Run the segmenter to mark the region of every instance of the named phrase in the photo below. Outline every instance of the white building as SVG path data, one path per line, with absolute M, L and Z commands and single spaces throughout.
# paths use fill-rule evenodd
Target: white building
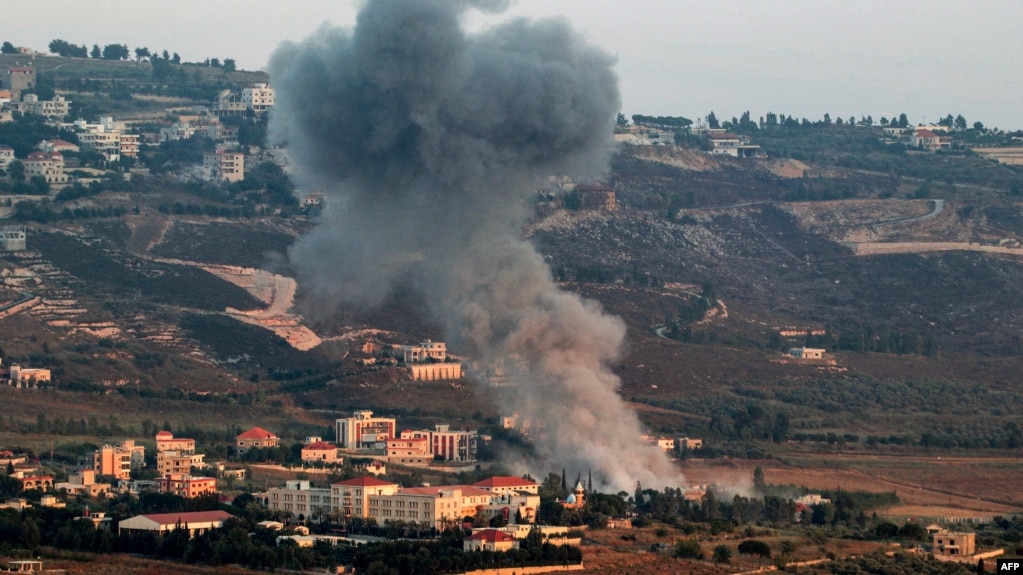
M 396 423 L 395 418 L 374 418 L 372 411 L 366 410 L 354 411 L 353 417 L 336 420 L 336 435 L 339 447 L 348 449 L 383 448 L 387 439 L 395 437 Z
M 275 94 L 274 89 L 265 83 L 256 83 L 249 87 L 242 90 L 242 95 L 241 99 L 246 108 L 256 114 L 262 114 L 275 106 Z
M 292 518 L 298 521 L 319 521 L 327 518 L 331 512 L 331 487 L 314 488 L 308 480 L 291 480 L 286 482 L 285 487 L 277 487 L 268 489 L 265 495 L 266 504 L 269 510 L 291 513 Z
M 203 167 L 205 172 L 212 181 L 221 181 L 236 182 L 244 179 L 244 154 L 239 152 L 228 152 L 219 150 L 214 153 L 205 154 Z
M 39 176 L 45 179 L 47 183 L 66 183 L 68 178 L 64 172 L 64 160 L 62 155 L 57 152 L 46 153 L 37 151 L 30 154 L 23 162 L 25 170 L 25 177 L 29 180 L 34 177 Z

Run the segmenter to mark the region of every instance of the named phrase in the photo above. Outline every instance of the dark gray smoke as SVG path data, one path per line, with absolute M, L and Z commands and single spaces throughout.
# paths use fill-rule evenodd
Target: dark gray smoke
M 494 10 L 501 4 L 444 0 L 374 0 L 366 3 L 352 32 L 326 27 L 301 43 L 281 45 L 271 60 L 270 73 L 278 97 L 270 125 L 272 138 L 288 144 L 298 185 L 325 190 L 328 208 L 319 226 L 295 244 L 289 253 L 303 287 L 325 302 L 377 303 L 397 280 L 410 281 L 421 289 L 452 344 L 483 360 L 514 357 L 524 365 L 505 407 L 546 422 L 552 433 L 544 454 L 574 469 L 593 469 L 606 486 L 630 490 L 638 479 L 646 486 L 679 485 L 681 477 L 662 453 L 641 441 L 639 421 L 617 396 L 619 381 L 607 366 L 617 359 L 626 329 L 620 320 L 604 315 L 596 304 L 557 289 L 544 260 L 519 236 L 530 198 L 542 174 L 596 174 L 606 166 L 606 149 L 620 103 L 612 57 L 584 43 L 562 20 L 515 21 L 469 36 L 458 20 L 469 4 Z

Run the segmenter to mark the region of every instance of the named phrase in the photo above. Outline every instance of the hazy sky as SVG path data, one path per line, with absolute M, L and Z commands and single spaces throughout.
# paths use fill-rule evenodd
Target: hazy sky
M 594 43 L 617 56 L 624 114 L 679 115 L 696 119 L 713 110 L 719 118 L 731 118 L 749 110 L 755 119 L 769 111 L 810 118 L 872 115 L 875 121 L 906 111 L 912 122 L 933 121 L 949 113 L 1006 129 L 1023 129 L 1023 76 L 1019 59 L 1023 51 L 1023 3 L 1018 0 L 882 0 L 764 0 L 760 1 L 660 0 L 512 0 L 512 6 L 501 15 L 474 14 L 467 23 L 473 30 L 512 16 L 539 17 L 562 16 Z M 0 40 L 44 51 L 54 37 L 80 45 L 118 43 L 180 53 L 185 61 L 233 57 L 243 69 L 261 69 L 279 42 L 303 38 L 325 22 L 351 28 L 359 3 L 353 0 L 231 0 L 195 1 L 105 0 L 99 3 L 76 0 L 38 0 L 31 2 L 5 2 L 0 12 Z

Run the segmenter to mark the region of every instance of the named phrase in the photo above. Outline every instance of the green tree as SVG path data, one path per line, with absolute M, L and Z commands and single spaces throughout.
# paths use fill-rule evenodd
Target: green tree
M 90 57 L 94 59 L 99 59 L 103 56 L 100 47 L 96 43 L 92 48 L 90 53 Z
M 761 466 L 756 466 L 753 476 L 753 480 L 754 488 L 759 492 L 763 493 L 766 488 L 766 483 L 764 474 L 763 470 Z
M 731 551 L 729 547 L 723 544 L 722 544 L 715 547 L 714 549 L 712 558 L 715 563 L 730 563 L 731 557 Z
M 19 160 L 13 160 L 8 166 L 7 172 L 11 179 L 16 182 L 21 182 L 25 181 L 25 168 L 23 163 Z
M 151 56 L 150 50 L 146 47 L 136 47 L 134 50 L 136 61 L 141 61 L 145 59 L 149 59 Z
M 4 41 L 0 47 L 0 53 L 5 54 L 18 54 L 18 50 L 12 43 L 8 41 Z
M 958 130 L 967 130 L 968 126 L 966 118 L 960 113 L 955 119 L 954 123 L 954 127 Z
M 102 58 L 108 60 L 123 60 L 128 59 L 130 52 L 126 45 L 118 44 L 110 44 L 105 46 L 102 52 Z
M 714 112 L 712 110 L 708 115 L 706 119 L 709 127 L 715 129 L 720 128 L 720 124 Z
M 700 544 L 698 541 L 691 539 L 687 539 L 677 542 L 674 556 L 677 558 L 692 559 L 703 559 L 704 555 Z
M 746 555 L 757 555 L 766 558 L 771 558 L 771 549 L 770 545 L 762 541 L 752 539 L 741 542 L 738 547 L 738 553 Z
M 236 60 L 229 58 L 225 58 L 223 64 L 223 69 L 224 73 L 230 73 L 236 71 Z

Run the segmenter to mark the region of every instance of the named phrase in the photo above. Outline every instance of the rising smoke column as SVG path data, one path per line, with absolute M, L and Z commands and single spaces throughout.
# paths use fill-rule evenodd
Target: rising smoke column
M 558 289 L 543 258 L 519 234 L 538 175 L 598 173 L 606 164 L 606 148 L 620 103 L 612 58 L 582 41 L 562 20 L 515 21 L 469 36 L 458 21 L 465 8 L 500 9 L 500 2 L 441 0 L 371 0 L 364 5 L 351 32 L 326 26 L 301 43 L 282 44 L 271 59 L 270 74 L 277 93 L 270 125 L 272 139 L 287 143 L 299 186 L 322 189 L 328 196 L 327 209 L 317 228 L 296 242 L 288 254 L 303 286 L 324 303 L 378 303 L 399 279 L 419 287 L 451 343 L 483 360 L 517 357 L 524 366 L 506 400 L 524 416 L 538 418 L 550 427 L 551 444 L 540 446 L 546 456 L 572 469 L 591 469 L 604 487 L 630 490 L 637 480 L 649 487 L 680 485 L 682 478 L 658 448 L 642 443 L 640 422 L 616 394 L 620 381 L 607 366 L 618 359 L 626 328 L 620 320 L 603 314 L 598 305 Z

